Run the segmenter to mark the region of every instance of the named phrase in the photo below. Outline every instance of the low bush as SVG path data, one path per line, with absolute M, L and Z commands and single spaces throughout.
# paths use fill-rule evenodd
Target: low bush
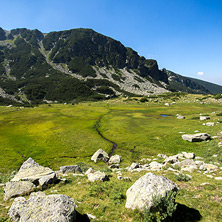
M 168 217 L 171 217 L 174 212 L 175 212 L 177 205 L 175 202 L 176 192 L 168 191 L 165 197 L 163 197 L 160 195 L 153 196 L 152 203 L 152 207 L 148 209 L 145 209 L 144 218 L 144 222 L 160 222 L 164 220 Z

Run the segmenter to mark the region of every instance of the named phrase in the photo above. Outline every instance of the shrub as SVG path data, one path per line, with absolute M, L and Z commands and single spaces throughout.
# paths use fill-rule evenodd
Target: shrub
M 181 174 L 175 175 L 176 180 L 178 181 L 182 181 L 186 182 L 190 180 L 191 180 L 191 178 L 185 174 L 179 173 Z
M 153 196 L 152 203 L 152 207 L 148 209 L 145 209 L 144 218 L 144 222 L 152 222 L 150 221 L 156 222 L 160 222 L 164 220 L 168 217 L 171 217 L 174 211 L 176 210 L 177 204 L 175 204 L 175 202 L 176 192 L 168 191 L 170 192 L 167 192 L 165 197 L 163 197 L 160 195 Z

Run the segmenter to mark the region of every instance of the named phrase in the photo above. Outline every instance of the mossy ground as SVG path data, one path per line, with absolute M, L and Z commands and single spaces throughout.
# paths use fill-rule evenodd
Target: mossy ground
M 116 143 L 119 148 L 114 152 L 121 155 L 123 160 L 121 167 L 129 166 L 134 161 L 138 162 L 142 158 L 151 158 L 159 153 L 170 155 L 178 154 L 183 151 L 193 152 L 198 156 L 203 157 L 206 162 L 213 161 L 222 164 L 222 153 L 217 144 L 221 139 L 214 139 L 208 142 L 194 143 L 183 141 L 179 132 L 192 133 L 196 130 L 216 136 L 222 129 L 221 122 L 212 127 L 202 125 L 203 121 L 199 120 L 200 113 L 211 116 L 210 122 L 217 122 L 222 117 L 217 115 L 221 110 L 221 104 L 202 104 L 194 102 L 195 96 L 188 97 L 177 100 L 177 103 L 167 107 L 161 102 L 157 103 L 153 102 L 143 103 L 133 100 L 111 100 L 107 102 L 85 103 L 74 105 L 51 104 L 51 106 L 45 105 L 33 108 L 0 107 L 0 149 L 1 153 L 0 168 L 2 184 L 8 180 L 5 173 L 17 170 L 27 157 L 32 157 L 35 161 L 44 166 L 48 166 L 57 171 L 61 165 L 78 164 L 84 169 L 91 167 L 107 172 L 110 180 L 106 182 L 89 182 L 86 176 L 76 176 L 68 175 L 66 183 L 60 183 L 45 190 L 46 194 L 55 193 L 65 194 L 75 199 L 77 211 L 81 214 L 89 213 L 95 215 L 99 221 L 143 221 L 143 215 L 139 212 L 125 209 L 125 198 L 126 190 L 139 178 L 147 172 L 133 173 L 122 171 L 123 176 L 130 176 L 132 181 L 118 181 L 116 173 L 110 172 L 106 164 L 102 163 L 94 164 L 90 159 L 91 155 L 100 148 L 108 152 L 112 150 L 112 144 L 106 141 L 99 136 L 94 128 L 98 127 L 103 136 Z M 177 195 L 178 210 L 175 221 L 196 221 L 202 217 L 201 221 L 222 221 L 222 182 L 207 177 L 199 172 L 192 173 L 192 179 L 187 182 L 178 182 L 173 172 L 160 171 L 155 173 L 166 177 L 177 183 L 180 189 Z M 7 209 L 13 200 L 3 202 L 3 188 L 0 188 L 0 217 L 3 221 L 7 219 Z M 176 119 L 176 113 L 184 115 L 186 119 Z M 220 170 L 213 176 L 222 176 Z M 166 114 L 167 118 L 160 115 Z M 215 153 L 218 157 L 212 157 Z M 201 183 L 210 183 L 205 185 Z M 171 102 L 167 100 L 163 102 Z

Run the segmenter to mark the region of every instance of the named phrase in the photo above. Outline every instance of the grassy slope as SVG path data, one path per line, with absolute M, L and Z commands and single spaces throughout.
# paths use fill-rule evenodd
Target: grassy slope
M 138 161 L 143 157 L 149 158 L 159 153 L 165 153 L 169 155 L 176 154 L 182 151 L 192 151 L 208 160 L 222 162 L 221 152 L 217 147 L 218 139 L 207 142 L 197 143 L 190 143 L 182 140 L 180 132 L 192 133 L 197 130 L 215 135 L 221 130 L 221 124 L 211 127 L 203 126 L 201 121 L 192 117 L 199 117 L 199 113 L 211 115 L 211 121 L 215 122 L 221 118 L 212 112 L 221 113 L 221 106 L 179 102 L 169 107 L 159 104 L 140 104 L 136 102 L 130 102 L 110 101 L 110 103 L 88 103 L 77 105 L 55 105 L 49 106 L 45 105 L 32 109 L 21 109 L 0 107 L 0 150 L 4 158 L 0 159 L 1 170 L 18 168 L 24 160 L 23 155 L 27 158 L 31 156 L 42 165 L 51 167 L 56 170 L 59 166 L 84 162 L 86 167 L 92 166 L 106 172 L 110 175 L 110 181 L 102 183 L 103 182 L 89 183 L 86 177 L 75 177 L 69 176 L 67 184 L 58 184 L 46 190 L 46 193 L 62 193 L 75 198 L 77 209 L 81 214 L 90 213 L 94 215 L 101 221 L 143 221 L 140 213 L 124 209 L 126 190 L 141 176 L 147 172 L 135 173 L 123 172 L 123 176 L 130 176 L 133 180 L 129 182 L 118 181 L 115 173 L 109 172 L 106 165 L 101 163 L 96 165 L 90 162 L 90 155 L 99 148 L 110 151 L 112 146 L 98 136 L 94 127 L 96 123 L 103 135 L 118 144 L 118 149 L 114 152 L 123 155 L 122 167 L 129 166 L 133 160 Z M 182 218 L 191 218 L 186 221 L 194 221 L 200 212 L 203 222 L 222 220 L 222 183 L 197 172 L 192 173 L 193 179 L 188 182 L 178 182 L 172 172 L 159 172 L 158 174 L 164 175 L 179 185 L 180 189 L 176 200 L 183 212 L 179 212 Z M 179 120 L 174 116 L 178 113 L 186 116 L 186 120 Z M 0 206 L 0 219 L 7 211 L 4 207 Z M 13 201 L 4 202 L 4 206 L 9 206 Z M 218 153 L 218 158 L 212 159 L 212 155 Z M 0 189 L 0 201 L 3 196 L 2 189 Z M 201 184 L 208 181 L 209 185 L 201 186 Z M 160 114 L 167 114 L 169 117 L 161 117 Z M 222 176 L 218 171 L 215 176 Z

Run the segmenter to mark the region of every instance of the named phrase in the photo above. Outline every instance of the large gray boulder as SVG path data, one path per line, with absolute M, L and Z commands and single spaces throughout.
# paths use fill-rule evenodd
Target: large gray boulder
M 192 142 L 199 142 L 209 140 L 211 136 L 209 134 L 205 133 L 198 133 L 196 134 L 186 134 L 182 135 L 182 138 L 187 141 Z
M 108 154 L 104 151 L 102 149 L 98 149 L 100 150 L 97 150 L 91 158 L 91 160 L 93 160 L 96 164 L 96 162 L 101 161 L 108 162 L 109 158 Z
M 51 169 L 50 168 L 41 166 L 37 163 L 31 158 L 28 159 L 28 160 L 23 163 L 18 172 L 11 181 L 15 182 L 18 181 L 28 181 L 34 183 L 35 185 L 39 185 L 45 186 L 49 184 L 54 183 L 57 179 L 56 173 Z
M 76 214 L 74 200 L 67 196 L 58 194 L 50 195 L 46 196 L 43 192 L 31 193 L 29 200 L 27 200 L 23 197 L 17 197 L 14 201 L 10 209 L 8 214 L 12 221 L 17 222 L 72 222 L 76 222 Z
M 148 208 L 147 209 L 152 207 L 152 202 L 153 196 L 159 195 L 163 197 L 170 191 L 176 191 L 178 190 L 177 185 L 168 179 L 162 176 L 158 176 L 152 173 L 147 173 L 147 174 L 143 176 L 139 179 L 127 190 L 126 194 L 127 198 L 125 207 L 127 208 L 144 210 L 144 208 Z
M 71 173 L 82 173 L 82 172 L 81 168 L 77 165 L 70 165 L 66 166 L 62 166 L 60 167 L 60 171 L 62 174 Z
M 7 182 L 5 187 L 4 190 L 4 200 L 7 200 L 11 198 L 11 197 L 15 197 L 21 195 L 27 194 L 34 190 L 34 189 L 36 186 L 32 183 L 28 181 L 20 181 L 16 182 Z

